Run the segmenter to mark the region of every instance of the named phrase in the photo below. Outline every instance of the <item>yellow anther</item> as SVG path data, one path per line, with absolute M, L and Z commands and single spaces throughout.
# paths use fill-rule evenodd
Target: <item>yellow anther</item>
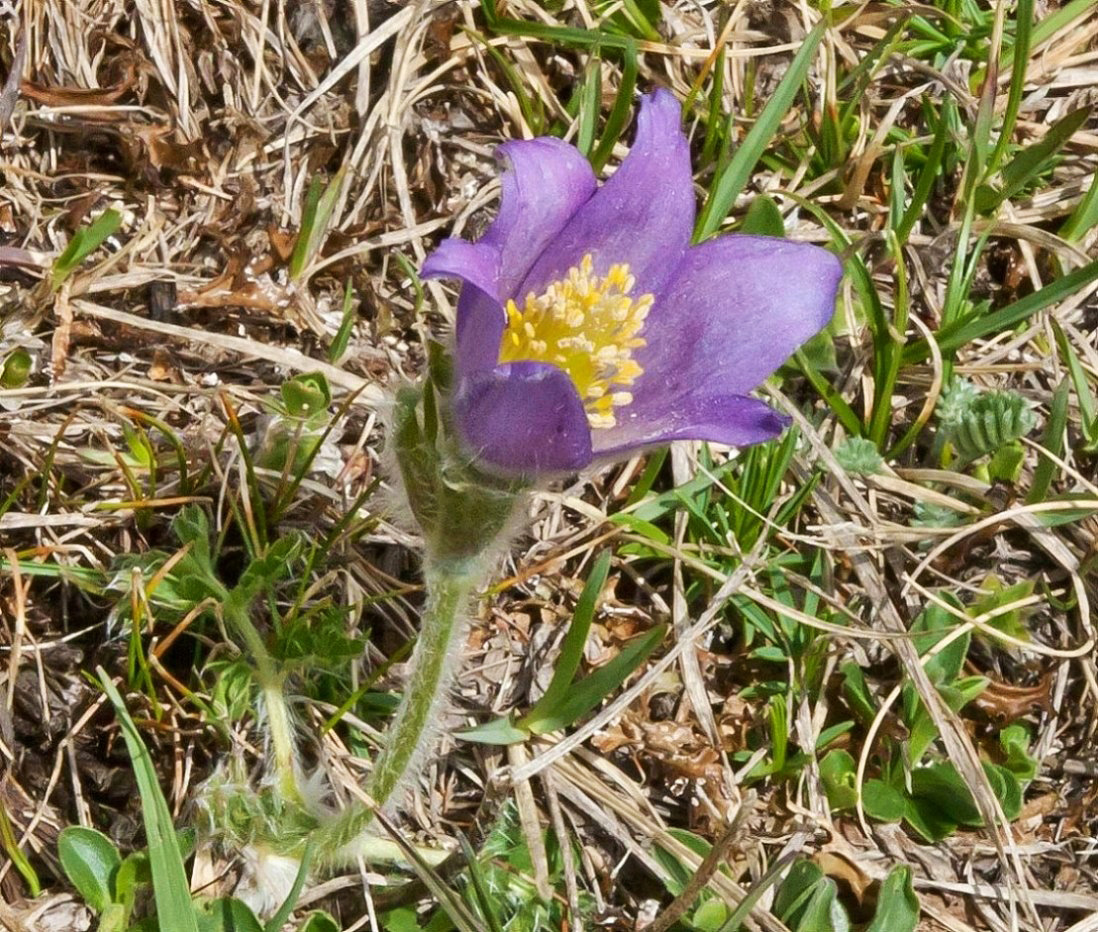
M 527 294 L 521 310 L 512 299 L 506 305 L 507 323 L 499 354 L 499 363 L 522 361 L 548 362 L 562 369 L 570 376 L 585 406 L 591 428 L 607 428 L 615 426 L 614 408 L 632 403 L 633 395 L 620 389 L 631 385 L 643 370 L 632 357 L 632 351 L 647 345 L 640 333 L 654 301 L 652 294 L 630 295 L 635 283 L 627 264 L 614 264 L 602 278 L 594 274 L 592 256 L 588 254 L 561 279 L 550 284 L 541 295 Z

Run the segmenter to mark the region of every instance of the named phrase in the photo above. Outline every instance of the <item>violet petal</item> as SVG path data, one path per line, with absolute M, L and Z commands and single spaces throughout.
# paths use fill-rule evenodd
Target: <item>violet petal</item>
M 836 290 L 843 271 L 837 258 L 822 248 L 770 237 L 732 234 L 714 239 L 688 250 L 670 286 L 658 297 L 642 334 L 647 344 L 635 355 L 644 372 L 632 389 L 634 401 L 629 408 L 647 418 L 660 418 L 669 400 L 703 387 L 710 396 L 742 394 L 754 388 L 781 365 L 806 340 L 823 328 L 833 315 Z
M 593 431 L 594 455 L 599 458 L 613 459 L 675 440 L 687 439 L 712 441 L 735 446 L 744 446 L 765 441 L 777 436 L 788 426 L 789 420 L 762 402 L 745 395 L 715 395 L 700 387 L 693 391 L 664 399 L 662 404 L 653 400 L 645 411 L 634 411 L 635 404 L 616 409 L 617 424 L 613 429 Z
M 515 290 L 536 259 L 582 205 L 588 201 L 596 190 L 597 182 L 589 162 L 576 148 L 556 138 L 540 137 L 536 139 L 503 143 L 496 152 L 507 166 L 501 177 L 502 196 L 498 215 L 480 241 L 497 246 L 501 259 L 501 299 L 515 297 Z
M 613 264 L 627 262 L 636 281 L 635 293 L 657 293 L 666 283 L 690 241 L 695 215 L 695 206 L 688 142 L 681 128 L 681 105 L 669 91 L 659 90 L 641 100 L 634 145 L 616 172 L 583 206 L 551 242 L 522 282 L 519 293 L 540 292 L 550 283 L 560 279 L 588 253 L 592 254 L 595 273 L 603 276 Z
M 466 453 L 491 470 L 506 475 L 560 474 L 582 469 L 592 461 L 591 434 L 583 406 L 572 382 L 564 371 L 548 364 L 529 362 L 518 362 L 472 373 L 460 381 L 453 400 L 453 411 Z
M 447 238 L 440 242 L 437 248 L 426 259 L 421 270 L 421 277 L 457 279 L 473 286 L 498 301 L 500 294 L 501 260 L 499 251 L 494 245 L 483 242 L 472 243 L 456 238 Z

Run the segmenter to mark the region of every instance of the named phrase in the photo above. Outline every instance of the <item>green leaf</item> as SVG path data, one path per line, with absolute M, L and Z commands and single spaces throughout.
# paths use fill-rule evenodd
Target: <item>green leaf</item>
M 291 532 L 271 543 L 264 555 L 251 561 L 241 575 L 237 584 L 230 593 L 230 597 L 246 608 L 261 591 L 268 588 L 292 572 L 294 563 L 304 546 L 302 537 L 298 533 Z
M 716 899 L 710 899 L 700 905 L 691 918 L 691 925 L 699 932 L 720 932 L 729 916 L 729 909 L 724 903 Z
M 518 723 L 520 728 L 528 727 L 529 722 L 551 718 L 571 691 L 573 680 L 583 658 L 585 647 L 599 597 L 606 583 L 611 561 L 611 550 L 603 550 L 594 564 L 578 600 L 571 624 L 563 642 L 552 679 L 544 694 L 525 717 Z
M 780 211 L 775 201 L 768 195 L 763 194 L 758 196 L 751 202 L 738 232 L 745 234 L 765 235 L 775 237 L 785 237 L 785 231 L 784 222 Z
M 1027 320 L 1039 311 L 1062 302 L 1083 287 L 1098 278 L 1098 261 L 1093 261 L 1050 283 L 1043 288 L 994 312 L 981 314 L 943 327 L 935 337 L 942 354 L 949 354 L 974 340 L 1012 328 Z M 907 366 L 923 361 L 929 354 L 927 343 L 923 340 L 911 343 L 904 349 L 903 360 Z
M 884 463 L 875 443 L 870 439 L 862 437 L 848 437 L 833 451 L 839 465 L 848 473 L 864 476 L 872 475 L 879 472 Z
M 1003 187 L 999 192 L 986 186 L 977 189 L 976 207 L 983 212 L 991 212 L 1004 201 L 1016 195 L 1041 172 L 1051 167 L 1050 160 L 1072 137 L 1083 126 L 1090 114 L 1090 107 L 1083 107 L 1068 114 L 1051 126 L 1040 140 L 1023 149 L 1002 169 Z
M 961 624 L 961 620 L 936 603 L 929 603 L 911 625 L 912 642 L 919 654 L 925 654 Z M 928 660 L 924 666 L 928 676 L 936 685 L 950 683 L 960 675 L 970 645 L 971 631 L 953 639 L 949 644 Z M 964 608 L 951 593 L 943 592 L 941 598 L 959 608 Z
M 335 919 L 326 912 L 317 910 L 308 915 L 300 928 L 299 932 L 340 932 L 340 928 Z M 395 925 L 386 925 L 382 927 L 392 932 L 401 932 Z M 418 932 L 418 926 L 414 926 L 410 929 Z M 411 911 L 414 918 L 415 913 Z
M 345 174 L 345 166 L 339 169 L 326 187 L 321 177 L 315 177 L 310 184 L 302 214 L 301 227 L 289 265 L 289 274 L 292 281 L 301 277 L 320 250 L 333 219 L 333 212 L 338 200 Z
M 877 706 L 870 692 L 863 673 L 860 667 L 852 661 L 848 661 L 841 664 L 840 671 L 843 676 L 843 693 L 846 701 L 851 710 L 862 724 L 869 724 L 875 719 L 877 712 Z
M 288 414 L 293 417 L 307 419 L 326 411 L 331 402 L 331 392 L 326 376 L 319 371 L 297 375 L 282 384 L 280 391 L 283 403 Z
M 939 763 L 915 769 L 911 775 L 911 789 L 907 816 L 912 825 L 932 841 L 938 841 L 955 831 L 958 825 L 977 827 L 983 824 L 982 817 L 966 784 L 951 764 Z
M 917 928 L 920 912 L 920 904 L 913 887 L 913 873 L 910 867 L 898 866 L 890 871 L 881 887 L 873 920 L 864 932 L 913 932 Z
M 779 918 L 789 924 L 794 915 L 803 909 L 817 887 L 825 878 L 822 869 L 812 861 L 803 859 L 795 862 L 777 890 L 771 911 Z
M 62 831 L 58 839 L 58 856 L 67 877 L 83 898 L 86 904 L 96 913 L 102 913 L 114 899 L 114 886 L 115 876 L 121 864 L 121 857 L 113 842 L 104 834 L 96 830 L 80 826 L 69 826 Z
M 636 44 L 630 39 L 623 50 L 623 59 L 622 74 L 616 98 L 605 123 L 602 135 L 590 158 L 591 164 L 596 171 L 600 171 L 609 159 L 616 144 L 624 131 L 633 103 L 633 96 L 638 70 Z
M 1010 586 L 1005 586 L 996 574 L 989 574 L 982 582 L 980 588 L 980 596 L 969 605 L 966 611 L 969 616 L 975 618 L 1027 598 L 1033 594 L 1035 586 L 1034 580 L 1025 580 Z M 994 615 L 987 623 L 989 627 L 1020 640 L 1029 640 L 1029 632 L 1024 620 L 1028 613 L 1026 609 L 1016 608 L 1009 611 Z
M 116 711 L 131 760 L 141 800 L 157 913 L 162 923 L 168 923 L 173 932 L 198 932 L 196 916 L 190 897 L 189 886 L 170 812 L 158 782 L 155 767 L 121 696 L 101 666 L 96 671 L 102 685 Z
M 1085 195 L 1070 216 L 1060 228 L 1059 235 L 1064 239 L 1070 242 L 1075 242 L 1082 238 L 1098 221 L 1098 173 L 1095 173 Z
M 983 768 L 989 784 L 999 801 L 1006 819 L 1013 821 L 1021 814 L 1023 801 L 1023 788 L 1017 776 L 1010 770 L 997 764 L 987 762 L 983 762 Z
M 30 354 L 20 346 L 12 351 L 4 360 L 0 368 L 0 389 L 7 390 L 22 388 L 27 382 L 33 369 L 33 360 Z
M 116 901 L 124 906 L 127 916 L 132 912 L 137 895 L 141 888 L 149 886 L 152 881 L 148 855 L 146 851 L 138 851 L 130 854 L 123 860 L 116 874 L 114 884 Z
M 904 817 L 907 806 L 904 796 L 895 788 L 879 779 L 866 780 L 862 789 L 862 804 L 866 814 L 875 820 L 888 823 L 900 821 Z
M 223 897 L 203 904 L 198 915 L 198 932 L 264 932 L 264 928 L 249 907 L 241 901 L 230 897 Z M 160 912 L 159 917 L 162 929 L 174 932 L 175 926 Z
M 819 763 L 820 777 L 830 805 L 833 809 L 845 809 L 854 807 L 857 800 L 857 793 L 855 787 L 856 763 L 852 755 L 842 749 L 836 749 L 829 752 Z
M 530 732 L 522 728 L 516 727 L 509 717 L 501 717 L 477 726 L 456 732 L 456 737 L 470 742 L 494 745 L 507 745 L 525 742 L 530 736 Z
M 525 717 L 518 723 L 536 734 L 543 734 L 558 730 L 569 726 L 596 706 L 621 685 L 648 657 L 662 641 L 666 633 L 666 626 L 660 624 L 645 634 L 633 639 L 617 656 L 603 667 L 574 684 L 565 698 L 550 712 L 539 718 Z
M 312 844 L 307 842 L 294 882 L 285 899 L 275 914 L 263 924 L 263 932 L 279 932 L 289 919 L 296 905 L 302 889 L 308 876 L 313 854 Z
M 108 208 L 90 226 L 82 228 L 75 233 L 63 253 L 54 262 L 50 273 L 51 289 L 56 290 L 72 274 L 82 261 L 112 235 L 120 227 L 122 218 L 118 211 Z
M 1029 752 L 1030 736 L 1026 727 L 1020 724 L 1012 724 L 1004 729 L 1000 734 L 1000 744 L 1006 755 L 1005 767 L 1017 776 L 1022 782 L 1027 783 L 1035 779 L 1038 771 L 1039 763 Z
M 805 38 L 776 89 L 751 129 L 725 167 L 714 180 L 695 227 L 694 242 L 703 240 L 717 232 L 751 177 L 759 160 L 780 128 L 800 89 L 814 60 L 816 51 L 829 25 L 828 17 L 824 17 Z

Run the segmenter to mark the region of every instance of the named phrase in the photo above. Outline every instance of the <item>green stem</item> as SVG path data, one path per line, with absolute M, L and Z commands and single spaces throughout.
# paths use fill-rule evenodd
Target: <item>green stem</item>
M 256 677 L 267 713 L 267 727 L 270 738 L 273 760 L 279 787 L 285 799 L 300 802 L 300 795 L 295 772 L 296 748 L 290 715 L 283 688 L 284 680 L 268 650 L 262 637 L 249 617 L 248 608 L 230 594 L 223 603 L 223 616 L 244 641 L 255 665 Z
M 449 691 L 461 649 L 460 641 L 466 627 L 468 599 L 481 574 L 479 561 L 475 559 L 428 564 L 425 568 L 425 579 L 428 596 L 422 619 L 420 633 L 411 662 L 412 669 L 400 703 L 385 736 L 385 746 L 378 756 L 365 787 L 374 806 L 353 804 L 319 829 L 314 837 L 319 855 L 334 863 L 341 863 L 356 853 L 346 849 L 357 840 L 373 819 L 374 807 L 385 807 L 404 783 L 411 778 L 434 744 L 440 710 Z

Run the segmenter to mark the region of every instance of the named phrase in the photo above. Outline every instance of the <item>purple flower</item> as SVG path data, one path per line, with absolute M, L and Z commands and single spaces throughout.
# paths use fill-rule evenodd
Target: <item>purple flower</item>
M 477 243 L 447 238 L 425 262 L 423 276 L 461 279 L 463 283 L 457 309 L 453 419 L 465 450 L 487 469 L 504 474 L 562 473 L 676 439 L 700 439 L 741 446 L 770 439 L 783 429 L 787 420 L 747 394 L 831 319 L 842 266 L 833 255 L 815 246 L 759 236 L 724 235 L 691 247 L 695 208 L 688 143 L 682 130 L 680 103 L 667 91 L 642 98 L 633 148 L 612 177 L 599 187 L 587 160 L 572 146 L 553 138 L 508 142 L 499 149 L 508 166 L 502 177 L 502 201 L 497 218 Z

